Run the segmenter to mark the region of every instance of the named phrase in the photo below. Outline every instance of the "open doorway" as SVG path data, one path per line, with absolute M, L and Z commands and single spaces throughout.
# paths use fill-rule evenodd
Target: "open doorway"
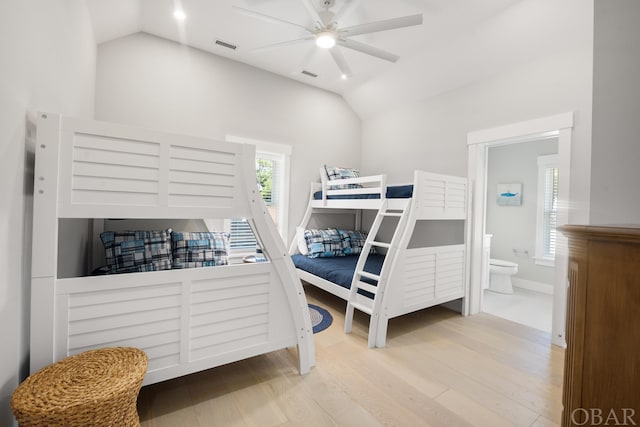
M 488 147 L 486 189 L 485 248 L 488 252 L 489 267 L 483 278 L 482 311 L 550 333 L 552 328 L 553 286 L 554 281 L 557 202 L 557 179 L 559 175 L 557 164 L 558 136 L 550 136 L 546 138 L 492 146 Z
M 547 117 L 490 129 L 475 131 L 468 134 L 469 157 L 468 162 L 469 171 L 468 176 L 472 180 L 474 201 L 472 212 L 472 222 L 469 310 L 471 314 L 481 311 L 483 304 L 483 285 L 489 277 L 489 261 L 487 236 L 487 204 L 496 200 L 488 201 L 488 172 L 490 149 L 531 141 L 545 141 L 551 138 L 557 138 L 557 162 L 559 173 L 557 183 L 557 201 L 556 224 L 560 225 L 568 223 L 570 168 L 571 136 L 573 124 L 573 113 L 566 113 L 560 115 Z M 565 346 L 565 338 L 567 251 L 567 241 L 561 234 L 555 234 L 555 268 L 553 274 L 553 300 L 551 329 L 553 343 L 561 346 Z

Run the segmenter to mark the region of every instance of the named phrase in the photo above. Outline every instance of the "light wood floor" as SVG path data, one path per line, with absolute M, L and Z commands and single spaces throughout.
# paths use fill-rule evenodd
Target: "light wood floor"
M 373 350 L 366 349 L 368 316 L 361 314 L 355 317 L 353 332 L 348 335 L 343 333 L 345 302 L 313 287 L 307 287 L 308 301 L 327 308 L 335 319 L 327 330 L 315 334 L 317 365 L 307 376 L 297 375 L 295 350 L 283 350 L 169 381 L 144 387 L 140 392 L 138 404 L 142 427 L 253 426 L 492 426 L 554 426 L 560 423 L 563 350 L 551 345 L 549 334 L 483 313 L 465 318 L 440 306 L 390 320 L 387 347 Z

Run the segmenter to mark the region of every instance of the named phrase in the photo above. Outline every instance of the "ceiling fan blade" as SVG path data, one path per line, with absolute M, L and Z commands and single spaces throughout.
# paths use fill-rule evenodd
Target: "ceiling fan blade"
M 352 72 L 347 63 L 342 53 L 339 49 L 335 48 L 329 49 L 330 53 L 342 74 L 343 78 L 347 78 L 352 77 Z
M 275 48 L 292 45 L 300 43 L 306 41 L 310 40 L 314 40 L 316 38 L 313 36 L 308 36 L 302 38 L 291 40 L 280 42 L 259 47 L 252 49 L 253 52 L 256 52 L 268 50 Z
M 312 32 L 313 30 L 299 24 L 291 22 L 278 18 L 267 15 L 254 11 L 237 6 L 234 5 L 233 8 L 238 11 L 246 15 L 266 21 L 272 23 L 279 24 L 283 24 L 295 27 L 299 29 L 302 29 L 308 32 Z
M 301 0 L 302 3 L 317 28 L 323 28 L 325 25 L 317 10 L 315 8 L 311 2 L 311 0 Z
M 384 60 L 390 61 L 395 63 L 399 58 L 399 56 L 375 47 L 352 40 L 348 39 L 340 39 L 336 42 L 341 46 L 354 50 L 377 57 Z
M 395 18 L 347 27 L 340 30 L 341 36 L 344 37 L 349 37 L 357 35 L 379 32 L 411 26 L 419 25 L 423 23 L 423 14 L 416 14 L 403 17 Z
M 355 10 L 360 4 L 362 0 L 345 0 L 345 1 L 342 7 L 335 15 L 332 20 L 332 23 L 336 24 Z

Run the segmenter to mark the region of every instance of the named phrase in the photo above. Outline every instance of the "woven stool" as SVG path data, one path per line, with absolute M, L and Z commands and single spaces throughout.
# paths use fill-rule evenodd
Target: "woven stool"
M 140 425 L 136 407 L 138 393 L 147 369 L 147 356 L 141 349 L 120 347 L 92 350 L 71 356 L 50 365 L 27 378 L 12 394 L 11 407 L 20 427 L 43 426 L 111 426 L 115 427 Z

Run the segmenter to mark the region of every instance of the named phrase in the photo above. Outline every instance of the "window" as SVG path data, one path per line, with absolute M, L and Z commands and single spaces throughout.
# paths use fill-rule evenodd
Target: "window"
M 254 144 L 256 148 L 256 177 L 259 190 L 270 214 L 283 240 L 287 241 L 288 202 L 289 164 L 291 152 L 291 146 L 266 142 L 231 136 L 227 136 L 228 141 Z M 247 221 L 241 218 L 235 218 L 230 220 L 226 227 L 231 233 L 230 245 L 232 250 L 246 252 L 255 250 L 257 243 L 249 225 Z
M 558 202 L 558 182 L 559 172 L 557 155 L 538 156 L 538 193 L 536 239 L 536 250 L 535 261 L 537 265 L 554 266 L 556 243 L 556 233 Z

